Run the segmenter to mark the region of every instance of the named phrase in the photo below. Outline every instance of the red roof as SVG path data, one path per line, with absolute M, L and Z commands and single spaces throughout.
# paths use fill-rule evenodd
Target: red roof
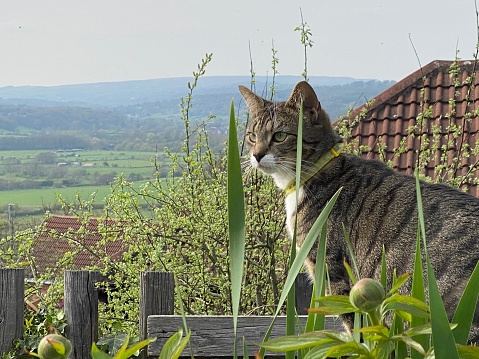
M 470 170 L 470 166 L 479 164 L 479 155 L 474 154 L 475 143 L 479 140 L 479 117 L 477 111 L 479 107 L 479 61 L 434 61 L 416 71 L 376 97 L 370 105 L 366 104 L 356 109 L 350 114 L 337 122 L 346 121 L 352 123 L 351 136 L 347 141 L 356 152 L 366 158 L 388 160 L 397 171 L 412 174 L 417 164 L 419 147 L 429 150 L 428 163 L 423 173 L 435 181 L 451 178 L 451 174 L 439 166 L 442 145 L 447 149 L 447 163 L 452 171 L 456 171 L 456 175 L 466 175 Z M 479 189 L 474 176 L 459 186 L 474 195 L 479 196 Z M 421 113 L 426 113 L 430 108 L 430 115 L 425 121 L 423 127 L 418 121 Z M 459 136 L 455 138 L 448 129 L 454 126 L 460 129 Z M 460 152 L 467 154 L 455 168 L 454 162 Z M 404 153 L 400 155 L 396 153 L 401 147 L 401 141 L 405 141 Z M 361 113 L 365 116 L 357 123 L 352 122 Z M 416 136 L 407 136 L 414 127 L 419 127 L 415 129 Z M 473 83 L 475 88 L 470 87 L 469 83 Z
M 67 216 L 51 215 L 44 223 L 40 232 L 36 237 L 33 247 L 33 254 L 35 258 L 35 265 L 38 273 L 44 273 L 47 268 L 54 269 L 61 264 L 66 264 L 66 269 L 82 269 L 90 266 L 97 265 L 101 266 L 99 258 L 107 256 L 117 260 L 121 258 L 122 254 L 127 248 L 122 243 L 122 238 L 121 231 L 115 221 L 111 219 L 88 218 L 83 225 L 80 218 L 72 216 Z M 71 252 L 76 254 L 71 263 L 60 263 L 65 254 Z

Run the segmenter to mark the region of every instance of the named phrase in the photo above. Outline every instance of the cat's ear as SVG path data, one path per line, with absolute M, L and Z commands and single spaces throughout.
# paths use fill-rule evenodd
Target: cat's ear
M 238 87 L 240 92 L 246 103 L 252 116 L 256 116 L 260 109 L 264 107 L 264 100 L 260 97 L 244 86 L 240 85 Z
M 305 110 L 309 109 L 313 109 L 320 113 L 321 110 L 321 106 L 316 94 L 313 89 L 306 81 L 302 81 L 297 84 L 293 90 L 289 98 L 286 103 L 289 105 L 295 106 L 299 108 L 300 104 L 303 99 L 303 107 Z

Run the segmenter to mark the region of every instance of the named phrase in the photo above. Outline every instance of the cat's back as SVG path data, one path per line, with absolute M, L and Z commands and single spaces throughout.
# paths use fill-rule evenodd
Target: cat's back
M 416 178 L 410 175 L 399 173 L 380 161 L 366 159 L 350 154 L 343 154 L 327 167 L 323 173 L 319 173 L 316 179 L 311 185 L 311 192 L 318 194 L 321 187 L 321 195 L 330 197 L 340 186 L 350 201 L 359 200 L 363 197 L 370 201 L 380 203 L 387 201 L 391 206 L 396 204 L 404 206 L 409 205 L 417 206 Z M 424 210 L 433 213 L 443 209 L 445 215 L 457 212 L 466 213 L 479 218 L 479 199 L 463 191 L 446 184 L 429 182 L 420 180 L 421 196 Z M 324 191 L 325 188 L 331 188 L 331 191 Z
M 350 154 L 343 154 L 329 164 L 308 183 L 304 191 L 303 218 L 312 223 L 327 202 L 338 189 L 343 188 L 330 216 L 333 222 L 337 224 L 338 237 L 342 235 L 342 223 L 348 228 L 350 235 L 369 246 L 377 242 L 379 237 L 386 243 L 390 241 L 409 243 L 415 243 L 417 228 L 418 207 L 415 177 L 398 173 L 380 161 L 368 160 Z M 456 238 L 467 238 L 469 243 L 479 250 L 479 211 L 479 199 L 445 184 L 436 184 L 420 181 L 421 198 L 427 233 L 431 242 L 440 241 L 446 246 L 448 241 L 456 241 Z
M 371 252 L 375 253 L 374 263 L 379 260 L 383 245 L 389 249 L 390 263 L 398 267 L 404 266 L 404 271 L 410 270 L 417 236 L 418 220 L 418 206 L 415 177 L 398 173 L 379 161 L 367 160 L 354 155 L 344 154 L 337 158 L 311 183 L 309 203 L 311 207 L 317 207 L 313 212 L 318 212 L 322 209 L 317 204 L 329 199 L 336 190 L 343 187 L 332 213 L 330 233 L 338 241 L 343 241 L 343 223 L 359 254 L 363 259 L 370 258 Z M 428 245 L 439 274 L 448 273 L 447 266 L 455 266 L 459 263 L 470 270 L 479 258 L 479 199 L 462 191 L 445 184 L 437 184 L 420 181 L 422 207 L 425 221 L 426 237 Z

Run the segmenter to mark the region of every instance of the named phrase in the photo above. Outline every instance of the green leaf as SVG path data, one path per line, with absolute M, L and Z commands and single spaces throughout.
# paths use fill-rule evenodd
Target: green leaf
M 350 302 L 348 296 L 338 295 L 332 296 L 326 296 L 314 299 L 314 301 L 317 305 L 317 307 L 308 309 L 310 313 L 316 313 L 330 315 L 339 315 L 354 312 L 358 312 L 358 309 L 353 306 Z
M 121 356 L 115 355 L 114 359 L 125 359 L 129 358 L 137 353 L 139 350 L 148 345 L 156 340 L 156 338 L 150 338 L 136 343 L 124 351 L 124 352 Z
M 301 269 L 306 258 L 327 219 L 341 191 L 341 187 L 328 202 L 316 220 L 311 229 L 308 233 L 288 273 L 280 298 L 278 302 L 276 311 L 271 324 L 270 325 L 265 336 L 265 340 L 268 338 L 272 330 L 275 320 L 279 313 L 288 293 L 294 282 L 297 275 Z M 264 349 L 262 348 L 259 355 L 264 355 Z
M 425 302 L 425 291 L 422 261 L 421 250 L 420 229 L 418 225 L 417 234 L 415 257 L 414 268 L 413 274 L 411 296 L 424 302 Z M 411 327 L 421 326 L 427 323 L 428 319 L 423 317 L 415 316 L 413 315 L 411 319 Z M 424 336 L 416 337 L 416 341 L 423 347 L 426 352 L 429 348 L 429 336 Z M 423 355 L 412 350 L 411 355 L 412 359 L 420 359 Z
M 191 331 L 188 331 L 187 336 L 183 338 L 183 330 L 180 328 L 177 333 L 176 333 L 169 338 L 162 349 L 160 354 L 159 359 L 177 359 L 182 353 L 191 336 Z
M 321 343 L 321 345 L 318 345 L 313 348 L 305 355 L 304 359 L 324 359 L 326 354 L 330 348 L 331 348 L 337 345 L 337 343 L 333 341 L 329 342 Z
M 479 358 L 479 347 L 475 346 L 469 346 L 458 344 L 457 349 L 460 359 L 475 359 Z
M 315 267 L 315 275 L 313 288 L 312 303 L 312 307 L 316 307 L 318 303 L 314 302 L 314 297 L 318 297 L 324 295 L 325 291 L 326 273 L 326 255 L 327 233 L 327 226 L 323 225 L 318 241 L 318 245 L 316 262 Z M 308 317 L 308 324 L 310 325 L 310 318 L 314 318 L 313 330 L 325 330 L 325 316 L 320 314 L 315 314 L 311 313 Z M 310 329 L 308 325 L 306 329 Z
M 343 233 L 347 246 L 348 250 L 354 269 L 356 273 L 355 277 L 352 273 L 352 271 L 348 271 L 348 273 L 353 284 L 353 285 L 357 283 L 358 279 L 356 278 L 360 278 L 360 275 L 353 249 L 351 241 L 345 226 L 343 222 L 342 224 Z
M 343 261 L 343 265 L 345 268 L 348 275 L 350 279 L 354 286 L 358 281 L 358 280 L 354 274 L 351 267 L 345 258 Z
M 244 335 L 243 337 L 243 358 L 249 358 L 249 353 L 246 341 Z
M 114 359 L 126 358 L 123 355 L 128 345 L 129 341 L 129 335 L 127 335 L 122 345 L 114 357 Z
M 351 341 L 352 337 L 346 333 L 330 330 L 324 330 L 322 331 L 309 332 L 299 335 L 286 336 L 274 339 L 258 344 L 261 347 L 267 350 L 278 352 L 282 352 L 293 351 L 313 347 L 320 344 L 323 345 L 323 344 L 332 342 L 336 345 Z
M 384 288 L 387 288 L 387 268 L 386 259 L 385 246 L 383 245 L 382 249 L 381 268 L 380 282 Z
M 186 313 L 184 309 L 183 302 L 181 299 L 179 301 L 179 306 L 182 319 L 183 325 L 184 330 L 188 333 L 190 333 L 190 331 L 187 324 L 186 317 Z M 176 275 L 176 274 L 173 275 L 175 286 L 175 288 L 176 294 L 178 298 L 183 298 L 180 284 Z M 190 350 L 191 358 L 193 358 L 193 352 L 190 346 Z
M 373 354 L 375 359 L 388 359 L 392 356 L 390 356 L 394 349 L 395 348 L 395 344 L 389 340 L 385 340 L 387 341 L 380 341 L 374 349 L 372 354 Z
M 395 280 L 391 289 L 388 294 L 388 295 L 392 295 L 396 293 L 398 293 L 397 292 L 401 286 L 405 284 L 411 276 L 411 274 L 410 273 L 406 273 L 402 275 Z
M 425 354 L 425 351 L 422 345 L 410 337 L 406 335 L 400 335 L 392 338 L 393 341 L 400 342 L 405 344 L 416 351 L 416 352 L 422 356 L 426 355 Z
M 429 288 L 431 320 L 433 343 L 441 343 L 435 346 L 435 355 L 437 359 L 459 359 L 458 354 L 456 349 L 454 336 L 450 328 L 446 311 L 439 290 L 432 266 L 428 257 L 427 258 L 428 288 Z
M 434 348 L 435 355 L 437 359 L 459 359 L 455 343 L 454 336 L 450 328 L 446 311 L 439 290 L 432 265 L 428 254 L 426 240 L 425 229 L 425 225 L 422 205 L 421 192 L 418 172 L 416 170 L 416 187 L 418 211 L 418 216 L 420 228 L 420 232 L 422 236 L 424 245 L 424 250 L 426 258 L 427 273 L 428 291 L 429 295 L 432 332 L 433 343 L 440 343 L 440 345 L 436 345 Z
M 319 314 L 312 312 L 308 312 L 308 316 L 306 325 L 305 332 L 317 331 L 325 329 L 325 315 Z M 315 295 L 318 291 L 316 289 L 317 285 L 316 279 L 313 284 L 313 288 L 312 293 L 315 294 L 311 296 L 310 308 L 316 308 L 317 304 L 314 300 Z M 325 288 L 324 282 L 325 280 L 323 277 L 323 284 L 320 296 L 324 296 Z M 315 276 L 317 276 L 317 271 L 315 271 Z M 318 266 L 318 263 L 315 264 Z
M 112 359 L 112 357 L 102 351 L 97 347 L 95 343 L 92 343 L 91 354 L 92 359 Z
M 316 220 L 311 229 L 308 233 L 301 247 L 297 253 L 297 255 L 291 267 L 285 282 L 282 294 L 278 303 L 277 314 L 279 312 L 287 294 L 287 293 L 292 286 L 298 273 L 299 273 L 308 254 L 309 253 L 323 226 L 327 221 L 329 215 L 341 191 L 341 187 L 327 203 L 325 207 Z
M 120 333 L 116 334 L 108 335 L 98 340 L 97 343 L 100 347 L 105 346 L 109 347 L 108 348 L 108 352 L 113 354 L 117 353 L 120 348 L 121 348 L 128 336 L 126 333 Z
M 404 321 L 399 317 L 397 313 L 393 313 L 393 321 L 392 321 L 390 337 L 402 335 L 404 331 Z M 405 343 L 401 341 L 396 341 L 395 344 L 395 358 L 406 358 L 408 355 L 408 351 Z
M 426 324 L 419 326 L 411 328 L 405 331 L 404 334 L 409 336 L 412 337 L 416 337 L 422 335 L 431 335 L 432 333 L 432 328 L 430 323 L 426 323 Z M 452 323 L 448 325 L 452 331 L 457 325 Z
M 368 349 L 364 344 L 355 342 L 356 341 L 350 341 L 352 342 L 343 343 L 333 347 L 328 350 L 325 357 L 333 357 L 337 358 L 340 357 L 354 354 L 365 355 L 372 358 Z
M 317 332 L 311 332 L 305 333 L 301 335 L 295 335 L 285 336 L 260 343 L 259 346 L 267 350 L 275 352 L 284 352 L 303 349 L 313 347 L 321 343 L 325 343 L 335 341 L 329 337 L 322 331 Z
M 364 334 L 375 335 L 383 339 L 389 339 L 389 330 L 386 326 L 382 325 L 375 325 L 377 326 L 372 326 L 364 327 L 359 329 L 355 329 L 356 332 L 359 332 Z
M 427 304 L 413 297 L 396 294 L 392 296 L 385 299 L 382 305 L 382 309 L 383 315 L 388 311 L 404 311 L 418 317 L 427 318 L 429 317 L 429 308 Z
M 228 204 L 229 242 L 229 250 L 231 281 L 231 290 L 233 317 L 235 358 L 237 353 L 236 349 L 237 337 L 237 320 L 238 316 L 242 282 L 245 245 L 245 216 L 244 193 L 242 180 L 241 167 L 236 128 L 236 121 L 234 109 L 234 103 L 232 100 L 231 105 L 229 129 L 228 148 L 227 182 Z
M 301 180 L 302 147 L 302 136 L 303 132 L 302 128 L 303 116 L 303 102 L 301 101 L 299 117 L 298 121 L 296 161 L 295 195 L 296 199 L 295 201 L 296 211 L 299 200 L 299 184 Z M 296 314 L 295 297 L 295 284 L 294 281 L 288 292 L 287 298 L 286 315 L 286 335 L 295 335 L 295 318 Z M 290 268 L 296 257 L 296 248 L 297 216 L 295 216 L 294 230 L 290 252 L 289 267 Z M 292 352 L 286 352 L 286 359 L 294 359 L 296 353 Z
M 479 293 L 479 261 L 469 279 L 455 312 L 452 322 L 457 323 L 458 325 L 454 332 L 454 336 L 457 344 L 467 344 L 470 328 L 474 317 L 474 313 L 477 305 Z

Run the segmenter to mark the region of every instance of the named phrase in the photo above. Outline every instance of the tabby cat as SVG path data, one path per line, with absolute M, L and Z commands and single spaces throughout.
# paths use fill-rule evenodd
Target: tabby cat
M 244 86 L 238 87 L 247 104 L 251 116 L 246 131 L 246 142 L 249 152 L 251 166 L 271 176 L 279 188 L 285 191 L 285 205 L 288 229 L 291 235 L 296 216 L 298 221 L 297 242 L 300 247 L 312 225 L 327 202 L 339 188 L 344 187 L 329 217 L 327 227 L 327 262 L 331 284 L 331 294 L 348 295 L 351 285 L 342 260 L 349 257 L 342 226 L 344 225 L 352 243 L 361 277 L 380 278 L 382 249 L 385 248 L 389 277 L 394 267 L 399 275 L 413 270 L 417 228 L 417 203 L 414 177 L 397 173 L 379 161 L 367 160 L 351 154 L 341 153 L 342 138 L 332 128 L 329 117 L 322 108 L 314 91 L 307 82 L 299 82 L 286 102 L 270 102 L 258 96 Z M 479 199 L 446 185 L 421 182 L 422 199 L 429 253 L 448 314 L 452 315 L 465 286 L 479 258 Z M 299 190 L 299 200 L 296 213 L 295 174 L 298 118 L 302 99 L 303 105 L 302 179 Z M 479 338 L 479 313 L 477 306 L 469 340 L 476 343 Z M 316 249 L 312 248 L 305 264 L 312 275 L 316 257 Z

